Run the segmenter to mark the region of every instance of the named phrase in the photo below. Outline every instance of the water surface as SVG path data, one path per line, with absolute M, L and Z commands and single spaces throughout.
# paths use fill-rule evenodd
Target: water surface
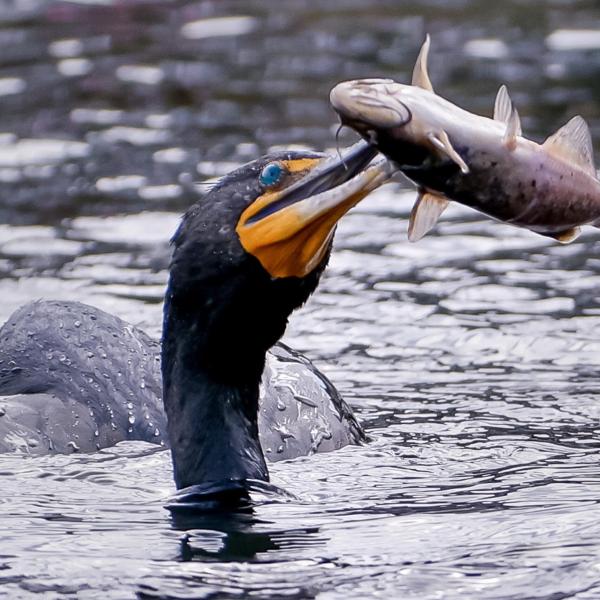
M 318 293 L 292 319 L 285 341 L 310 356 L 333 380 L 360 417 L 373 441 L 369 444 L 271 466 L 273 482 L 297 497 L 293 500 L 258 494 L 255 514 L 205 517 L 174 524 L 163 507 L 173 490 L 169 453 L 156 446 L 132 442 L 94 454 L 35 458 L 0 456 L 0 598 L 245 598 L 562 599 L 600 598 L 600 383 L 600 234 L 591 228 L 569 247 L 493 222 L 454 206 L 432 234 L 414 246 L 406 242 L 406 221 L 415 193 L 401 180 L 382 189 L 354 210 L 339 227 L 334 256 Z M 336 121 L 326 102 L 330 86 L 344 78 L 391 76 L 406 82 L 425 31 L 432 33 L 431 76 L 438 91 L 468 109 L 490 115 L 498 85 L 508 82 L 528 135 L 540 141 L 577 112 L 586 118 L 600 147 L 600 11 L 595 0 L 517 2 L 337 1 L 325 7 L 301 1 L 81 1 L 13 0 L 0 3 L 0 322 L 22 303 L 39 297 L 77 299 L 111 311 L 158 337 L 170 235 L 204 181 L 273 148 L 295 144 L 321 149 L 333 147 Z M 344 131 L 342 145 L 354 139 Z

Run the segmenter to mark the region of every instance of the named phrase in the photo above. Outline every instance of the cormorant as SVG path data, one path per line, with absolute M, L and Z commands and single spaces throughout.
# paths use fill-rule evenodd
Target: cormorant
M 316 287 L 329 257 L 336 222 L 354 205 L 390 176 L 386 162 L 367 167 L 377 152 L 360 143 L 339 159 L 308 151 L 279 152 L 253 161 L 224 177 L 186 212 L 172 240 L 173 251 L 164 307 L 162 347 L 138 329 L 98 309 L 75 302 L 37 301 L 18 309 L 0 329 L 0 451 L 20 450 L 29 454 L 96 450 L 129 438 L 170 444 L 176 487 L 211 492 L 244 489 L 247 480 L 269 480 L 263 449 L 271 461 L 330 450 L 363 440 L 365 434 L 330 382 L 302 357 L 281 344 L 268 351 L 283 335 L 290 313 L 305 302 Z

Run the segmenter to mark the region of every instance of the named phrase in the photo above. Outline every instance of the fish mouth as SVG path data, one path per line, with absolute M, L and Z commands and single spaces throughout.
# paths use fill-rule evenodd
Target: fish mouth
M 338 157 L 320 156 L 309 160 L 301 159 L 305 175 L 285 188 L 264 193 L 242 213 L 236 228 L 239 238 L 245 250 L 257 258 L 272 277 L 304 277 L 319 266 L 327 254 L 335 227 L 340 218 L 367 195 L 390 178 L 395 170 L 387 160 L 382 158 L 370 165 L 379 150 L 364 142 L 360 142 Z M 285 164 L 287 168 L 294 168 L 294 159 Z
M 368 131 L 401 127 L 407 125 L 412 119 L 412 113 L 408 106 L 395 96 L 392 86 L 397 85 L 392 79 L 364 79 L 342 82 L 336 85 L 330 92 L 330 103 L 341 119 L 342 124 L 350 126 L 369 139 Z

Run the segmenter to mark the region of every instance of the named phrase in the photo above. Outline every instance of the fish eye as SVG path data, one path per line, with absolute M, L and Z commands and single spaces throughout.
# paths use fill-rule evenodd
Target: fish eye
M 272 187 L 280 182 L 287 171 L 284 166 L 279 162 L 271 162 L 264 167 L 259 177 L 259 183 L 266 187 Z

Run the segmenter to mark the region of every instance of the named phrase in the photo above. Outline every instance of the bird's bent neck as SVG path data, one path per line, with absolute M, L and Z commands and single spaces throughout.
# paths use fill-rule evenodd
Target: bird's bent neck
M 254 355 L 253 360 L 238 364 L 234 355 L 228 355 L 206 336 L 207 320 L 200 315 L 179 307 L 175 299 L 167 297 L 162 341 L 163 398 L 168 421 L 168 430 L 173 461 L 175 482 L 178 489 L 193 486 L 225 489 L 247 479 L 268 480 L 268 472 L 259 440 L 257 423 L 259 388 L 265 355 L 264 351 Z

